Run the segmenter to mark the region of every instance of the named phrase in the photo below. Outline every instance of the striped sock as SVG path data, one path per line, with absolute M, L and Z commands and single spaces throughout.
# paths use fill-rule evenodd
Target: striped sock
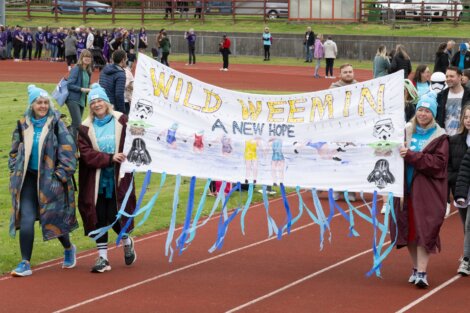
M 98 243 L 97 246 L 98 252 L 100 257 L 101 257 L 107 260 L 108 259 L 107 255 L 107 251 L 108 245 L 107 243 Z

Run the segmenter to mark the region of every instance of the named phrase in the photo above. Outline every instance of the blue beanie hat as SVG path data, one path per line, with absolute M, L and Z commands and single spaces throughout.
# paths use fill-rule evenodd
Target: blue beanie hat
M 93 101 L 99 99 L 101 99 L 108 103 L 110 103 L 110 101 L 105 91 L 98 83 L 94 83 L 91 87 L 91 91 L 88 93 L 87 100 L 89 104 Z
M 418 102 L 416 107 L 416 111 L 421 107 L 428 108 L 426 109 L 430 110 L 434 118 L 436 117 L 437 111 L 437 94 L 431 91 L 421 96 L 419 101 Z
M 466 43 L 462 42 L 459 47 L 460 47 L 460 51 L 464 51 L 468 50 L 467 45 Z
M 39 97 L 48 98 L 50 101 L 50 97 L 47 91 L 44 90 L 35 86 L 36 85 L 29 85 L 27 91 L 28 89 L 28 104 L 30 105 Z

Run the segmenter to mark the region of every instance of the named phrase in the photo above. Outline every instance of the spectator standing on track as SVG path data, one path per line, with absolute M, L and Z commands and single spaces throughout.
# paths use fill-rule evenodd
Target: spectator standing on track
M 76 64 L 77 62 L 77 51 L 76 46 L 77 40 L 74 34 L 74 31 L 70 30 L 69 29 L 67 37 L 64 40 L 64 45 L 65 49 L 64 53 L 66 58 L 68 69 L 70 72 L 72 68 L 72 64 Z
M 59 117 L 60 113 L 54 110 L 50 97 L 46 91 L 31 84 L 28 88 L 28 99 L 29 105 L 22 119 L 18 122 L 13 134 L 11 150 L 9 154 L 10 186 L 13 209 L 10 221 L 10 235 L 15 236 L 16 230 L 20 230 L 20 247 L 22 260 L 10 275 L 20 277 L 32 275 L 30 262 L 32 255 L 34 240 L 34 225 L 36 220 L 40 221 L 44 241 L 57 238 L 64 248 L 64 255 L 63 268 L 73 268 L 76 264 L 76 247 L 70 242 L 69 233 L 78 227 L 75 215 L 75 199 L 72 178 L 76 168 L 76 146 L 66 127 Z
M 353 66 L 350 64 L 344 64 L 340 66 L 340 80 L 330 85 L 329 89 L 337 88 L 346 86 L 356 84 L 357 82 L 354 77 L 354 73 Z M 356 196 L 354 192 L 350 192 L 352 193 L 348 193 L 348 200 L 352 201 L 356 201 Z M 333 194 L 334 201 L 335 200 L 339 200 L 340 196 L 340 192 L 336 190 Z
M 470 141 L 469 133 L 470 125 L 470 105 L 467 105 L 463 108 L 461 120 L 461 126 L 458 134 L 450 137 L 449 185 L 456 200 L 457 207 L 464 227 L 464 243 L 463 256 L 459 267 L 457 271 L 460 275 L 466 276 L 470 275 L 470 209 L 468 201 L 468 194 L 470 182 L 470 152 L 467 152 Z
M 323 36 L 324 35 L 320 34 L 315 37 L 317 37 L 315 41 L 314 48 L 314 59 L 316 60 L 314 77 L 316 78 L 320 78 L 319 74 L 319 70 L 321 65 L 321 59 L 324 58 L 324 47 L 322 42 L 323 40 Z
M 160 46 L 162 54 L 161 59 L 161 63 L 169 67 L 170 67 L 168 60 L 169 54 L 170 54 L 171 44 L 166 32 L 163 32 L 162 34 L 162 38 L 160 42 Z
M 459 51 L 455 53 L 453 57 L 452 58 L 451 65 L 458 67 L 462 72 L 465 69 L 470 68 L 470 53 L 468 50 L 467 44 L 463 42 L 462 42 L 459 47 Z
M 21 50 L 23 46 L 24 42 L 24 37 L 22 32 L 22 28 L 20 26 L 16 26 L 16 28 L 12 35 L 13 41 L 14 56 L 14 60 L 15 62 L 19 62 L 21 61 L 20 56 Z
M 12 54 L 11 52 L 13 48 L 13 36 L 14 28 L 12 27 L 7 27 L 6 30 L 7 35 L 6 54 L 6 58 L 9 59 L 13 59 Z
M 32 33 L 31 32 L 30 28 L 25 28 L 24 38 L 24 42 L 22 59 L 25 60 L 26 60 L 27 57 L 30 62 L 32 59 L 32 51 L 34 42 L 34 38 Z
M 439 93 L 437 97 L 437 102 L 438 104 L 436 121 L 441 127 L 445 129 L 446 133 L 450 136 L 455 134 L 459 128 L 460 122 L 461 109 L 465 103 L 470 100 L 470 90 L 461 85 L 461 78 L 462 72 L 457 67 L 451 66 L 446 70 L 446 82 L 448 87 Z
M 389 74 L 390 68 L 390 61 L 387 55 L 387 50 L 385 45 L 380 45 L 377 50 L 376 56 L 374 57 L 373 66 L 373 78 L 376 78 L 384 76 Z
M 87 94 L 90 90 L 90 85 L 93 68 L 92 63 L 92 55 L 90 51 L 85 49 L 81 53 L 77 64 L 70 72 L 68 80 L 68 88 L 69 94 L 65 102 L 69 111 L 72 121 L 70 128 L 70 132 L 74 140 L 77 141 L 77 130 L 81 123 L 83 114 L 86 104 L 86 98 Z
M 114 105 L 115 110 L 122 113 L 126 113 L 125 106 L 124 94 L 125 90 L 126 76 L 124 69 L 126 66 L 127 60 L 127 56 L 124 50 L 116 50 L 112 56 L 113 64 L 109 64 L 105 66 L 103 70 L 101 71 L 99 80 L 101 87 L 105 90 L 107 95 L 110 100 L 110 103 Z
M 80 151 L 79 168 L 79 184 L 78 207 L 82 217 L 85 234 L 89 235 L 90 232 L 109 225 L 113 222 L 129 188 L 132 181 L 132 176 L 129 172 L 119 179 L 120 164 L 126 160 L 126 156 L 123 152 L 127 123 L 127 116 L 119 112 L 114 111 L 105 91 L 97 84 L 93 84 L 87 100 L 90 104 L 90 115 L 79 128 L 78 146 Z M 99 256 L 90 272 L 101 273 L 112 270 L 107 256 L 108 240 L 108 232 L 96 240 L 97 248 Z M 134 242 L 131 237 L 123 236 L 125 265 L 132 265 L 137 258 L 134 248 Z M 133 213 L 136 203 L 135 193 L 133 187 L 125 209 L 126 213 Z M 119 235 L 127 219 L 123 218 L 113 225 L 113 230 Z M 132 231 L 133 226 L 131 222 L 128 234 Z
M 315 39 L 315 35 L 310 26 L 308 27 L 304 37 L 304 42 L 303 42 L 305 50 L 306 55 L 305 62 L 312 62 L 313 54 L 313 50 Z
M 424 64 L 420 64 L 416 69 L 412 81 L 415 86 L 416 87 L 418 92 L 418 96 L 420 97 L 429 92 L 430 90 L 431 84 L 430 82 L 431 74 L 430 70 L 428 66 Z
M 228 35 L 224 34 L 222 40 L 219 45 L 219 51 L 221 52 L 223 59 L 223 67 L 219 69 L 222 71 L 228 71 L 229 63 L 229 56 L 231 53 L 230 49 L 231 45 L 231 41 L 230 40 L 227 36 Z
M 435 253 L 441 250 L 439 235 L 440 229 L 444 220 L 447 197 L 447 167 L 449 151 L 448 138 L 444 131 L 435 121 L 437 106 L 436 98 L 434 93 L 428 93 L 419 100 L 415 116 L 406 126 L 405 132 L 406 136 L 405 146 L 400 148 L 400 154 L 404 159 L 406 168 L 405 183 L 405 196 L 403 205 L 399 204 L 400 200 L 395 201 L 394 209 L 397 216 L 398 233 L 395 235 L 395 226 L 390 227 L 392 237 L 398 236 L 397 243 L 397 248 L 407 247 L 413 264 L 412 273 L 408 281 L 419 288 L 427 288 L 429 284 L 427 278 L 427 268 L 431 252 Z
M 329 78 L 334 79 L 333 72 L 334 62 L 337 56 L 338 51 L 336 43 L 333 41 L 331 36 L 328 36 L 323 46 L 324 48 L 324 52 L 326 63 L 326 73 L 325 78 Z
M 43 47 L 45 43 L 45 38 L 44 34 L 42 30 L 42 27 L 38 27 L 38 30 L 35 35 L 35 39 L 36 47 L 34 57 L 35 59 L 39 60 L 41 59 L 42 51 Z
M 139 37 L 138 46 L 139 52 L 144 53 L 145 53 L 145 51 L 148 46 L 146 31 L 145 27 L 140 28 Z
M 390 73 L 394 73 L 400 71 L 400 70 L 404 70 L 404 78 L 407 79 L 412 70 L 412 68 L 410 58 L 405 49 L 403 45 L 398 44 L 396 47 L 391 63 Z
M 445 73 L 447 69 L 450 64 L 450 59 L 449 55 L 446 50 L 447 46 L 447 42 L 446 44 L 445 42 L 440 44 L 436 52 L 435 60 L 434 65 L 434 71 L 432 72 L 440 72 Z
M 189 60 L 187 64 L 186 65 L 196 64 L 195 48 L 196 42 L 196 35 L 193 28 L 190 28 L 188 32 L 185 32 L 185 39 L 187 40 L 188 48 Z
M 272 35 L 270 34 L 269 27 L 266 26 L 264 29 L 264 32 L 262 36 L 263 43 L 264 49 L 264 61 L 270 61 L 270 50 L 272 43 Z

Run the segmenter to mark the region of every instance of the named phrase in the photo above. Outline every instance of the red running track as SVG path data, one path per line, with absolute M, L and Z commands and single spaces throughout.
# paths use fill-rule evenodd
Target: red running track
M 284 236 L 282 240 L 268 237 L 264 206 L 258 204 L 251 207 L 246 217 L 246 236 L 240 234 L 239 218 L 231 224 L 223 249 L 213 254 L 207 252 L 215 240 L 218 220 L 214 219 L 198 232 L 195 240 L 187 251 L 170 263 L 164 255 L 166 232 L 156 232 L 136 239 L 137 262 L 129 268 L 124 265 L 122 248 L 110 249 L 110 260 L 113 270 L 103 274 L 90 274 L 89 270 L 96 256 L 96 251 L 80 251 L 77 268 L 63 271 L 60 267 L 61 260 L 54 260 L 33 268 L 33 276 L 26 278 L 0 277 L 1 312 L 238 312 L 469 312 L 468 279 L 457 276 L 456 271 L 463 244 L 462 227 L 458 214 L 453 213 L 445 222 L 441 233 L 443 252 L 432 257 L 429 268 L 429 280 L 431 287 L 427 290 L 418 290 L 406 282 L 411 268 L 406 250 L 394 250 L 384 264 L 382 272 L 383 279 L 364 276 L 372 264 L 371 242 L 372 226 L 356 217 L 356 228 L 362 236 L 355 238 L 348 238 L 348 223 L 339 215 L 332 220 L 332 243 L 325 242 L 325 249 L 319 252 L 319 227 L 311 223 L 306 213 L 294 226 L 290 235 Z M 189 68 L 175 63 L 176 68 L 199 79 L 227 88 L 259 90 L 308 91 L 326 88 L 332 80 L 313 79 L 304 67 L 245 66 L 233 65 L 230 72 L 221 73 L 215 64 L 202 64 Z M 56 82 L 65 73 L 63 64 L 40 62 L 19 63 L 1 62 L 0 80 Z M 285 213 L 281 199 L 275 199 L 270 202 L 270 211 L 278 224 L 284 221 Z M 297 195 L 290 195 L 289 200 L 293 213 L 297 213 Z M 365 80 L 370 73 L 358 72 L 360 80 Z M 304 198 L 311 207 L 311 197 L 307 191 Z

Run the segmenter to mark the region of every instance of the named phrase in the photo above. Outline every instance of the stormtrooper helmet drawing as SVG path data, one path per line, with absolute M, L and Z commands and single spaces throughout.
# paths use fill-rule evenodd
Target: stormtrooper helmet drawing
M 129 150 L 128 158 L 129 162 L 133 163 L 137 166 L 146 165 L 150 164 L 152 160 L 149 153 L 146 149 L 146 145 L 143 139 L 139 138 L 135 138 L 132 143 L 132 146 L 130 152 Z
M 384 189 L 387 185 L 388 184 L 392 184 L 396 181 L 393 175 L 390 171 L 389 169 L 389 165 L 388 161 L 384 159 L 379 159 L 376 163 L 374 168 L 370 174 L 369 174 L 367 179 L 370 183 L 374 182 L 376 186 L 380 189 Z
M 392 134 L 394 130 L 393 124 L 391 119 L 387 117 L 387 119 L 380 120 L 375 123 L 373 132 L 373 136 L 377 138 L 382 140 L 386 140 L 389 139 Z
M 146 119 L 153 115 L 153 106 L 151 102 L 147 100 L 143 99 L 139 99 L 135 105 L 135 109 L 134 113 L 136 117 L 142 119 Z

